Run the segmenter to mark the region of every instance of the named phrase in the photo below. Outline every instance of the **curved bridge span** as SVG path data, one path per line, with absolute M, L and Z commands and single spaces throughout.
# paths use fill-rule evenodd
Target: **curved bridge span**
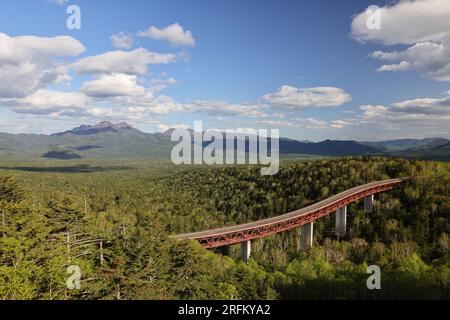
M 217 229 L 198 232 L 176 235 L 175 238 L 181 240 L 188 239 L 197 240 L 204 248 L 214 248 L 233 244 L 242 243 L 243 257 L 244 260 L 248 259 L 250 252 L 250 240 L 256 239 L 268 236 L 298 227 L 302 227 L 301 236 L 301 240 L 302 246 L 308 246 L 312 245 L 312 226 L 314 221 L 333 212 L 336 212 L 336 235 L 345 235 L 346 223 L 347 205 L 364 197 L 364 211 L 368 213 L 373 211 L 373 196 L 378 193 L 393 189 L 409 179 L 408 177 L 402 179 L 393 179 L 374 182 L 363 185 L 353 188 L 301 209 L 275 217 L 239 225 L 225 227 Z

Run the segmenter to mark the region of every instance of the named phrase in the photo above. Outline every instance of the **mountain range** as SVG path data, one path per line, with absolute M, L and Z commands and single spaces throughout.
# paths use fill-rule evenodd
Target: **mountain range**
M 9 155 L 21 157 L 38 157 L 64 159 L 144 156 L 169 157 L 173 145 L 170 138 L 174 128 L 162 133 L 146 133 L 139 130 L 126 123 L 115 124 L 104 120 L 95 126 L 82 125 L 71 130 L 50 135 L 26 134 L 16 134 L 0 133 L 0 157 Z M 420 159 L 450 161 L 450 140 L 441 138 L 411 139 L 402 139 L 386 141 L 370 142 L 327 140 L 319 142 L 301 141 L 285 138 L 280 138 L 280 154 L 296 154 L 328 156 L 381 155 Z

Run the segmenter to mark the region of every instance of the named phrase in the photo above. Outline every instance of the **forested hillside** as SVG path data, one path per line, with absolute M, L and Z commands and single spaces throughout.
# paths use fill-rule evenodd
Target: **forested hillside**
M 259 168 L 250 166 L 204 167 L 142 166 L 136 161 L 114 166 L 95 167 L 91 165 L 51 168 L 24 166 L 4 166 L 0 181 L 0 299 L 272 299 L 317 298 L 349 299 L 356 298 L 450 298 L 450 165 L 445 163 L 368 157 L 310 161 L 283 164 L 276 176 L 260 176 Z M 315 244 L 312 250 L 301 250 L 298 245 L 299 229 L 254 241 L 251 260 L 246 264 L 239 261 L 239 245 L 207 252 L 194 242 L 180 242 L 170 238 L 173 234 L 251 221 L 280 214 L 300 208 L 357 185 L 376 180 L 408 176 L 414 178 L 403 188 L 377 195 L 375 212 L 371 215 L 364 215 L 361 202 L 349 206 L 348 233 L 345 239 L 337 240 L 333 234 L 334 214 L 315 222 Z M 366 285 L 366 268 L 372 264 L 380 265 L 382 273 L 382 290 L 368 291 Z M 68 290 L 66 286 L 68 265 L 78 265 L 82 271 L 81 290 Z

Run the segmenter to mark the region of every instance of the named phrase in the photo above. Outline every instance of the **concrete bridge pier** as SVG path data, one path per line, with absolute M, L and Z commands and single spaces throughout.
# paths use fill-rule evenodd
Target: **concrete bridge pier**
M 241 243 L 241 253 L 242 259 L 245 263 L 246 262 L 249 260 L 251 252 L 251 241 L 248 240 Z
M 303 249 L 311 248 L 313 244 L 313 222 L 311 222 L 307 224 L 301 226 L 300 241 L 300 247 Z
M 364 199 L 364 213 L 373 213 L 374 209 L 373 203 L 374 201 L 374 194 L 367 196 Z
M 335 228 L 336 235 L 338 238 L 343 237 L 344 237 L 346 232 L 347 216 L 347 206 L 337 209 L 336 211 Z

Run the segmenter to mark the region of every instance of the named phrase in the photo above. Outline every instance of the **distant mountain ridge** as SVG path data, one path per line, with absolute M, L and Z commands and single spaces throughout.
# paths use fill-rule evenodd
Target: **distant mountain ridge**
M 129 124 L 125 122 L 116 124 L 114 124 L 108 121 L 103 121 L 98 124 L 93 126 L 87 125 L 82 125 L 71 130 L 59 133 L 51 134 L 54 136 L 59 136 L 72 134 L 73 135 L 93 135 L 104 132 L 130 132 L 143 134 L 143 132 L 135 128 Z
M 337 156 L 365 155 L 368 154 L 379 154 L 383 151 L 373 146 L 365 145 L 355 141 L 347 141 L 327 140 L 315 143 L 309 142 L 302 142 L 290 139 L 280 138 L 280 154 L 303 154 L 314 155 Z
M 399 150 L 405 150 L 410 149 L 412 150 L 417 149 L 437 147 L 444 144 L 450 142 L 450 140 L 441 138 L 426 138 L 424 139 L 403 139 L 393 140 L 374 142 L 366 142 L 366 144 L 371 145 L 375 145 L 382 146 L 388 150 L 392 151 Z
M 124 122 L 115 124 L 108 121 L 103 121 L 95 125 L 84 125 L 62 132 L 49 135 L 25 134 L 14 134 L 0 133 L 0 157 L 4 155 L 46 157 L 60 159 L 95 158 L 108 158 L 144 156 L 170 157 L 170 153 L 174 144 L 171 140 L 171 135 L 175 129 L 170 129 L 162 133 L 145 133 Z M 398 156 L 408 158 L 450 161 L 450 140 L 441 138 L 411 139 L 403 139 L 373 142 L 368 142 L 329 140 L 318 142 L 302 141 L 286 138 L 279 138 L 280 154 L 297 154 L 327 156 L 385 155 L 386 156 Z M 205 142 L 204 146 L 209 143 Z
M 27 134 L 15 134 L 0 133 L 0 153 L 0 157 L 9 155 L 17 157 L 27 156 L 36 157 L 46 157 L 59 159 L 82 158 L 111 158 L 137 156 L 150 156 L 165 157 L 169 155 L 171 150 L 170 137 L 166 137 L 159 133 L 155 134 L 145 133 L 137 129 L 126 123 L 115 124 L 105 121 L 93 126 L 82 125 L 74 129 L 49 135 Z

